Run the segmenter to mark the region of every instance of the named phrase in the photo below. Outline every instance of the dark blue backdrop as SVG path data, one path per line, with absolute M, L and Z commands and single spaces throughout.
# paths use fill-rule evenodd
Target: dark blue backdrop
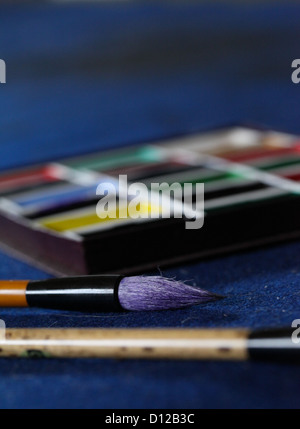
M 291 61 L 300 57 L 300 6 L 284 2 L 250 5 L 198 4 L 194 2 L 138 3 L 59 6 L 52 5 L 2 6 L 0 12 L 0 57 L 7 62 L 7 84 L 0 87 L 0 168 L 5 168 L 101 148 L 141 141 L 176 133 L 183 133 L 237 121 L 252 122 L 287 131 L 300 133 L 300 87 L 291 82 Z M 300 373 L 299 367 L 269 363 L 244 363 L 90 360 L 59 360 L 31 361 L 3 359 L 0 364 L 0 407 L 144 408 L 227 407 L 299 407 Z M 181 279 L 189 279 L 206 288 L 227 295 L 227 299 L 215 304 L 168 312 L 115 314 L 86 314 L 26 309 L 1 309 L 0 316 L 9 327 L 242 327 L 290 325 L 293 319 L 300 318 L 300 265 L 299 261 L 300 243 L 295 242 L 267 249 L 240 254 L 164 271 L 165 275 L 175 275 Z M 0 253 L 0 278 L 46 278 L 46 274 Z

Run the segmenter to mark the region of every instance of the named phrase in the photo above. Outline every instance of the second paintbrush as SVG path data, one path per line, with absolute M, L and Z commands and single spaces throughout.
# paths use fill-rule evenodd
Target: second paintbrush
M 0 307 L 38 307 L 67 310 L 88 311 L 115 311 L 130 310 L 135 311 L 172 309 L 214 301 L 223 297 L 214 293 L 175 280 L 157 276 L 141 276 L 123 277 L 119 275 L 97 275 L 93 276 L 70 277 L 35 281 L 0 281 Z

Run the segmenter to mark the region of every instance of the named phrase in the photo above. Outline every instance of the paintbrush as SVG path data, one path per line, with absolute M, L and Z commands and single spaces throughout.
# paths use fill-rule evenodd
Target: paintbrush
M 105 329 L 7 329 L 0 338 L 0 357 L 43 357 L 66 358 L 146 358 L 228 360 L 235 360 L 262 359 L 300 362 L 300 344 L 294 336 L 295 328 L 277 329 L 252 331 L 245 329 Z
M 0 307 L 39 307 L 55 309 L 85 311 L 162 310 L 177 308 L 214 301 L 222 298 L 222 296 L 175 280 L 157 276 L 141 276 L 123 277 L 119 275 L 96 275 L 94 276 L 85 276 L 50 279 L 39 281 L 0 281 Z

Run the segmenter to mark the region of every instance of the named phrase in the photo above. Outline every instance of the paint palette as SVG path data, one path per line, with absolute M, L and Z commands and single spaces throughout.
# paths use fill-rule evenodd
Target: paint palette
M 4 247 L 12 250 L 16 254 L 53 273 L 71 275 L 108 272 L 131 273 L 175 263 L 186 261 L 300 236 L 299 196 L 300 192 L 300 140 L 297 136 L 271 131 L 237 126 L 204 133 L 184 136 L 61 160 L 46 164 L 2 173 L 0 177 L 0 239 Z M 145 193 L 139 196 L 137 218 L 131 215 L 130 209 L 135 197 L 127 192 L 128 186 L 137 183 L 144 185 Z M 175 184 L 182 192 L 170 192 L 162 195 L 151 190 L 154 183 L 166 189 Z M 105 185 L 117 190 L 113 195 L 99 194 L 99 185 Z M 202 228 L 195 228 L 192 223 L 200 219 Z M 106 201 L 99 213 L 99 202 Z M 204 184 L 204 208 L 202 198 L 203 187 L 199 184 Z M 149 197 L 156 193 L 156 200 Z

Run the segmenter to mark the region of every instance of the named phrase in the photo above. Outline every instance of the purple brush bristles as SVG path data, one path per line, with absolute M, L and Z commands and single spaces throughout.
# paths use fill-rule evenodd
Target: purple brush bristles
M 126 277 L 121 280 L 119 287 L 119 300 L 122 307 L 126 310 L 137 310 L 141 311 L 146 310 L 162 310 L 178 308 L 217 300 L 224 297 L 193 286 L 188 285 L 182 282 L 158 276 L 134 276 L 132 277 Z

